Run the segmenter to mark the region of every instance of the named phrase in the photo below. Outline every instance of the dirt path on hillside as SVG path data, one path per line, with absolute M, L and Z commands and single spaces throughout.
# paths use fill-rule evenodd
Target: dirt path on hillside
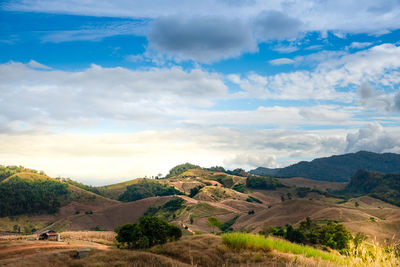
M 110 248 L 105 245 L 94 243 L 85 242 L 74 244 L 75 243 L 57 242 L 36 242 L 29 244 L 30 243 L 23 244 L 13 245 L 1 248 L 0 249 L 0 261 L 6 259 L 21 257 L 38 253 L 42 252 L 41 250 L 49 251 L 54 250 L 70 250 L 82 248 L 89 248 L 101 250 L 107 250 Z

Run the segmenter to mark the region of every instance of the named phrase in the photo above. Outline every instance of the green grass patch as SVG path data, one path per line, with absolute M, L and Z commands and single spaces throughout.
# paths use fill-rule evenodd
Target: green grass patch
M 256 235 L 247 233 L 227 233 L 222 235 L 221 235 L 223 244 L 227 245 L 230 249 L 238 250 L 249 249 L 255 251 L 269 251 L 273 249 L 282 252 L 303 255 L 306 257 L 311 257 L 318 258 L 338 264 L 344 264 L 345 262 L 341 256 L 330 253 L 308 246 L 301 245 L 289 242 L 285 240 L 274 238 L 266 238 L 260 235 Z

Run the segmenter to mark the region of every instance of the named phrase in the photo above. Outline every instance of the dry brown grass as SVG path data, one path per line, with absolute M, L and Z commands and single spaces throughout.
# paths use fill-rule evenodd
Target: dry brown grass
M 6 241 L 21 240 L 25 240 L 36 239 L 36 235 L 29 235 L 15 234 L 12 234 L 8 235 L 0 235 L 0 241 Z
M 63 241 L 70 240 L 77 240 L 93 242 L 98 243 L 111 245 L 114 243 L 115 239 L 116 233 L 112 231 L 68 231 L 70 232 L 65 232 L 61 233 L 61 238 Z
M 9 260 L 0 262 L 0 265 L 4 264 L 5 266 L 16 267 L 23 266 L 34 267 L 39 266 L 43 267 L 66 266 L 82 267 L 85 266 L 103 266 L 112 267 L 117 266 L 148 267 L 186 267 L 191 266 L 166 257 L 146 252 L 139 251 L 119 250 L 115 249 L 106 251 L 92 250 L 87 258 L 79 259 L 75 259 L 72 257 L 73 251 L 63 251 L 46 253 L 42 253 L 28 257 Z

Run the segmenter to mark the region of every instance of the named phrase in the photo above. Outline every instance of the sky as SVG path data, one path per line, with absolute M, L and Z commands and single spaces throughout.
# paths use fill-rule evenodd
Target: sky
M 188 162 L 205 167 L 220 165 L 228 169 L 241 168 L 248 170 L 261 166 L 275 168 L 314 158 L 365 150 L 379 153 L 390 152 L 400 153 L 400 0 L 365 1 L 277 0 L 266 1 L 252 0 L 135 0 L 95 0 L 6 0 L 0 2 L 0 165 L 20 165 L 44 171 L 54 177 L 67 177 L 92 185 L 104 185 L 139 177 L 165 175 L 175 165 Z

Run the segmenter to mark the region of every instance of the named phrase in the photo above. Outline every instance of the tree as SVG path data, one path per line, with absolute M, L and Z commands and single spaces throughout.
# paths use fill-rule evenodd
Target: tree
M 148 248 L 152 246 L 165 243 L 169 241 L 178 240 L 182 235 L 181 229 L 160 219 L 156 217 L 150 216 L 144 216 L 140 218 L 138 223 L 128 224 L 123 225 L 119 227 L 115 230 L 117 234 L 116 240 L 121 243 L 127 245 L 128 248 L 134 248 L 139 249 Z
M 212 227 L 212 231 L 214 234 L 214 229 L 215 227 L 219 228 L 223 225 L 222 224 L 220 221 L 219 222 L 217 218 L 213 217 L 209 217 L 208 220 L 208 226 Z

